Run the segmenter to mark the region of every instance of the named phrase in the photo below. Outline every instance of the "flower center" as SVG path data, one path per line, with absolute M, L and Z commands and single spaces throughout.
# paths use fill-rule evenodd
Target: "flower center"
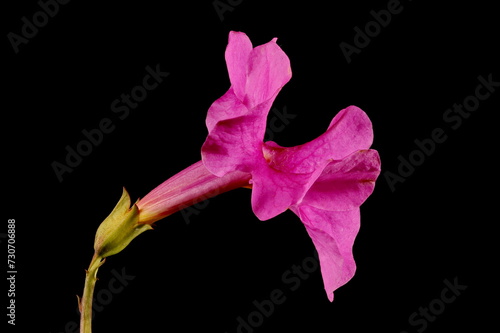
M 265 146 L 263 146 L 263 154 L 264 158 L 268 164 L 270 164 L 272 159 L 273 154 L 272 153 L 270 149 L 269 149 Z
M 275 143 L 270 141 L 263 144 L 262 147 L 263 156 L 266 161 L 270 167 L 279 171 L 282 158 L 279 158 L 279 155 L 285 148 L 279 146 Z

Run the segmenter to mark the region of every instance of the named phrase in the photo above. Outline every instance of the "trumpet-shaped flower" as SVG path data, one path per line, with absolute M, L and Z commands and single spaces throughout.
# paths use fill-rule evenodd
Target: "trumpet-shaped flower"
M 340 111 L 333 119 L 324 133 L 310 142 L 294 147 L 282 147 L 271 141 L 263 142 L 268 113 L 274 100 L 281 89 L 291 78 L 290 60 L 276 43 L 276 39 L 254 48 L 246 35 L 240 32 L 231 32 L 225 55 L 231 85 L 228 91 L 211 105 L 208 111 L 206 122 L 209 133 L 202 149 L 202 161 L 196 163 L 169 179 L 135 203 L 139 224 L 150 224 L 186 207 L 226 191 L 241 187 L 252 188 L 251 201 L 252 209 L 259 219 L 266 220 L 290 209 L 301 219 L 318 252 L 325 288 L 329 299 L 333 301 L 333 291 L 345 283 L 354 275 L 355 267 L 352 251 L 354 240 L 359 228 L 359 207 L 373 191 L 375 182 L 380 172 L 380 162 L 377 151 L 369 149 L 373 139 L 372 125 L 366 113 L 357 107 L 350 106 Z

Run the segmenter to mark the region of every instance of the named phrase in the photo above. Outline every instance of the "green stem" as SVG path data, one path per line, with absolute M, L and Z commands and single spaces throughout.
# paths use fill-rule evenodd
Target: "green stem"
M 92 333 L 92 313 L 93 297 L 95 284 L 97 280 L 97 272 L 99 268 L 105 261 L 100 255 L 94 254 L 94 255 L 87 271 L 86 272 L 86 276 L 83 294 L 81 299 L 79 299 L 79 307 L 81 315 L 80 322 L 80 333 Z

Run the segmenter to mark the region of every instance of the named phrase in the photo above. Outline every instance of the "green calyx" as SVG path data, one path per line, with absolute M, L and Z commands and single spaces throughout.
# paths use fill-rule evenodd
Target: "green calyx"
M 136 204 L 131 205 L 131 200 L 127 191 L 123 187 L 123 192 L 119 201 L 113 210 L 105 220 L 100 225 L 96 233 L 94 245 L 94 249 L 96 254 L 103 258 L 116 254 L 123 250 L 133 239 L 145 231 L 152 229 L 151 225 L 147 224 L 139 224 L 139 211 Z

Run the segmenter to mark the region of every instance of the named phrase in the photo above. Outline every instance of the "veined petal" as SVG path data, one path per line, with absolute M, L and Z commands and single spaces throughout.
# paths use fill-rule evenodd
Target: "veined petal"
M 230 171 L 237 170 L 245 172 L 250 172 L 255 169 L 254 165 L 259 159 L 263 159 L 262 148 L 262 139 L 265 133 L 267 116 L 267 111 L 270 107 L 271 101 L 267 101 L 254 108 L 246 115 L 217 122 L 217 125 L 212 128 L 205 142 L 202 147 L 202 159 L 207 169 L 217 176 L 221 177 Z
M 248 63 L 250 55 L 253 49 L 252 43 L 246 34 L 241 32 L 231 31 L 229 35 L 228 44 L 226 49 L 225 56 L 230 81 L 236 96 L 242 101 L 245 99 L 245 94 L 248 70 Z
M 253 212 L 262 221 L 267 220 L 276 216 L 288 209 L 292 205 L 298 202 L 306 192 L 314 178 L 312 174 L 286 174 L 269 168 L 264 160 L 261 161 L 262 165 L 253 169 L 251 182 L 252 186 L 252 197 L 251 199 Z
M 304 197 L 302 203 L 321 209 L 336 211 L 343 211 L 355 209 L 363 203 L 373 191 L 375 186 L 375 182 L 380 172 L 380 159 L 377 150 L 363 150 L 354 153 L 339 161 L 334 161 L 330 162 L 308 191 Z
M 325 153 L 331 152 L 331 158 L 338 160 L 358 150 L 369 149 L 373 142 L 373 133 L 372 124 L 366 113 L 358 107 L 351 105 L 339 112 L 332 120 L 327 131 L 321 138 L 325 142 L 330 143 L 330 147 L 323 147 Z M 307 144 L 313 146 L 319 144 L 312 142 Z
M 251 108 L 264 102 L 270 99 L 274 100 L 281 89 L 290 79 L 292 75 L 289 58 L 276 43 L 277 38 L 275 38 L 267 43 L 254 48 L 249 57 L 248 70 L 248 75 L 246 85 L 246 98 L 245 103 Z
M 219 121 L 230 119 L 246 114 L 253 110 L 258 110 L 263 113 L 262 116 L 266 117 L 273 102 L 280 90 L 291 78 L 290 62 L 287 56 L 276 43 L 276 38 L 265 44 L 253 48 L 249 39 L 244 33 L 231 31 L 229 36 L 229 40 L 225 55 L 231 86 L 228 92 L 212 104 L 209 110 L 206 122 L 208 130 L 211 131 Z M 265 104 L 268 108 L 258 107 Z
M 360 215 L 359 208 L 354 210 L 337 212 L 318 209 L 307 205 L 300 205 L 291 208 L 301 219 L 318 253 L 323 281 L 327 295 L 330 301 L 333 301 L 334 296 L 333 292 L 341 286 L 348 282 L 355 274 L 356 266 L 353 256 L 352 251 L 353 244 L 360 227 Z
M 358 150 L 366 150 L 371 146 L 373 139 L 373 132 L 371 122 L 365 112 L 355 106 L 349 106 L 338 113 L 333 119 L 326 132 L 310 142 L 301 145 L 287 148 L 280 147 L 274 143 L 266 143 L 264 146 L 264 153 L 269 156 L 270 161 L 270 166 L 280 171 L 292 173 L 310 173 L 319 168 L 324 168 L 326 164 L 333 160 L 340 160 Z
M 219 121 L 224 120 L 235 118 L 248 114 L 249 110 L 235 94 L 233 87 L 231 87 L 225 94 L 214 102 L 210 107 L 207 114 L 206 123 L 207 128 L 210 133 Z

